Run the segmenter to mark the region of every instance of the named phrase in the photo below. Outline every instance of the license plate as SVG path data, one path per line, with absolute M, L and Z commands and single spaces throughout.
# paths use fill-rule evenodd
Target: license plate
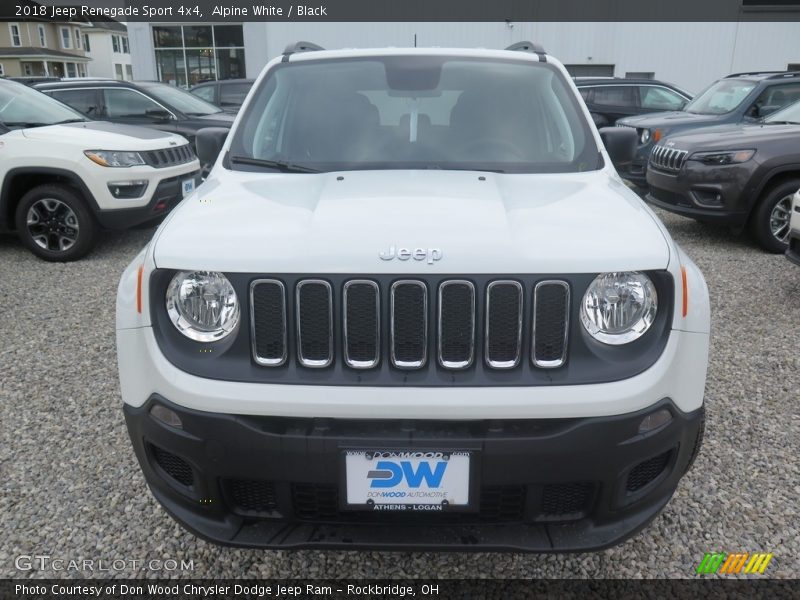
M 193 192 L 195 188 L 195 182 L 193 178 L 191 179 L 187 179 L 182 181 L 182 196 L 185 197 Z
M 437 511 L 455 507 L 465 507 L 469 505 L 470 477 L 470 456 L 468 452 L 408 451 L 368 451 L 348 450 L 345 454 L 346 504 L 352 508 L 357 506 L 369 510 L 414 510 Z

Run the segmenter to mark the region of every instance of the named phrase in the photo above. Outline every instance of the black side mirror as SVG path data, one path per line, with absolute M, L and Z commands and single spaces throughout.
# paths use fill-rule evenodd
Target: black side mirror
M 150 118 L 155 122 L 164 122 L 168 121 L 172 118 L 172 114 L 168 111 L 164 109 L 152 109 L 145 112 L 146 117 Z
M 599 130 L 600 136 L 612 162 L 615 167 L 625 166 L 631 163 L 635 155 L 639 137 L 636 129 L 631 127 L 615 127 L 605 127 Z
M 224 145 L 227 136 L 230 131 L 228 128 L 214 127 L 209 127 L 197 131 L 195 142 L 197 155 L 200 161 L 201 165 L 211 164 L 215 162 Z

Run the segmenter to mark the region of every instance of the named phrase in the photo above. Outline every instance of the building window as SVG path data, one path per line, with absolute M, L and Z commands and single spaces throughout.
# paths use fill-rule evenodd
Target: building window
M 4 67 L 2 63 L 0 63 L 0 76 L 4 76 Z
M 625 78 L 632 79 L 654 79 L 654 72 L 626 72 Z
M 121 64 L 116 64 L 114 65 L 115 69 L 115 78 L 118 80 L 123 80 L 123 68 Z
M 17 47 L 21 47 L 21 40 L 20 29 L 19 24 L 15 23 L 10 23 L 9 25 L 10 35 L 12 46 Z
M 132 67 L 129 63 L 128 65 L 125 65 L 126 79 L 130 81 L 133 80 L 133 76 Z
M 589 65 L 583 64 L 581 65 L 565 65 L 565 67 L 572 77 L 614 77 L 614 65 Z
M 75 78 L 77 75 L 76 67 L 76 63 L 75 63 L 69 62 L 71 63 L 66 63 L 67 69 L 67 77 L 70 78 Z
M 114 53 L 120 53 L 121 51 L 121 47 L 120 40 L 119 36 L 115 35 L 111 35 L 112 41 L 112 49 Z
M 129 42 L 127 37 L 125 36 L 121 36 L 122 47 L 122 51 L 125 55 L 130 53 L 129 46 Z
M 46 34 L 46 30 L 44 25 L 39 24 L 37 27 L 40 44 L 43 48 L 47 46 Z
M 33 71 L 32 67 L 30 63 L 23 63 L 23 74 L 26 76 L 31 76 L 33 75 Z
M 71 49 L 72 46 L 70 32 L 67 27 L 60 27 L 61 47 L 64 49 Z
M 187 25 L 185 26 L 156 26 L 152 27 L 158 76 L 159 80 L 179 86 L 191 86 L 204 81 L 245 77 L 245 52 L 243 38 L 243 29 L 241 25 Z
M 81 32 L 79 28 L 75 28 L 74 31 L 75 48 L 77 49 L 81 49 Z
M 87 75 L 86 69 L 86 65 L 82 63 L 78 63 L 78 69 L 79 77 L 86 77 Z

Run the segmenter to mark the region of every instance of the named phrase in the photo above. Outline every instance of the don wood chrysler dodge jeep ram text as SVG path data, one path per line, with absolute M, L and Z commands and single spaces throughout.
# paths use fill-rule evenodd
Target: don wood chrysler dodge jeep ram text
M 172 516 L 198 535 L 222 544 L 270 547 L 410 548 L 557 551 L 599 548 L 620 542 L 646 525 L 665 506 L 700 447 L 704 422 L 703 399 L 709 341 L 709 301 L 703 277 L 647 206 L 623 184 L 611 162 L 631 159 L 637 134 L 626 127 L 597 131 L 564 67 L 535 44 L 524 43 L 503 51 L 428 49 L 326 51 L 300 43 L 266 66 L 232 128 L 199 132 L 199 157 L 220 155 L 208 179 L 170 214 L 148 245 L 122 275 L 117 305 L 118 355 L 125 418 L 136 455 L 152 492 Z

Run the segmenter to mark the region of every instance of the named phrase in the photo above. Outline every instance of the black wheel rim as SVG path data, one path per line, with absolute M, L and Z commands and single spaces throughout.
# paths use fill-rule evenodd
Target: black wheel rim
M 70 249 L 77 241 L 79 233 L 79 223 L 76 214 L 66 203 L 54 198 L 43 198 L 34 202 L 28 211 L 27 218 L 27 229 L 32 239 L 39 247 L 52 252 L 63 252 Z

